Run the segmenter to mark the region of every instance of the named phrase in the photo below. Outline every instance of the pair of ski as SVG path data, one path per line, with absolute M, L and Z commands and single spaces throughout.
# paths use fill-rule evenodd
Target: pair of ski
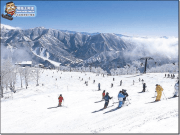
M 67 106 L 56 106 L 54 107 L 50 107 L 46 109 L 49 109 L 61 107 L 66 107 L 67 109 Z
M 168 99 L 172 99 L 172 98 L 175 98 L 180 96 L 173 96 L 173 97 L 169 97 Z M 148 103 L 155 103 L 160 101 L 152 101 L 152 102 L 148 102 Z M 153 98 L 155 98 L 154 96 Z M 166 99 L 167 100 L 167 99 Z M 160 100 L 161 101 L 161 100 Z

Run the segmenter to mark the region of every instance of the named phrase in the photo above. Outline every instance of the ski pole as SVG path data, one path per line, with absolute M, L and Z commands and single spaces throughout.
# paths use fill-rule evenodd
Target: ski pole
M 114 101 L 112 96 L 113 103 L 114 105 Z
M 167 101 L 167 99 L 163 91 L 162 91 L 166 99 Z
M 127 96 L 127 99 L 129 103 L 130 104 L 131 104 L 128 98 Z
M 156 97 L 156 90 L 155 93 L 154 97 Z

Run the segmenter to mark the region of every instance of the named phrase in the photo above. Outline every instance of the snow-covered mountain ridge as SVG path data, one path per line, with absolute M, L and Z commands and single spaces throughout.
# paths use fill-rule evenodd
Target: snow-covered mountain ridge
M 80 66 L 89 66 L 87 65 L 95 66 L 99 66 L 108 71 L 112 68 L 117 66 L 124 67 L 127 63 L 131 64 L 133 60 L 138 60 L 142 57 L 146 56 L 153 57 L 154 61 L 149 65 L 153 67 L 155 61 L 161 64 L 172 62 L 177 60 L 178 52 L 178 39 L 173 37 L 146 38 L 142 37 L 137 37 L 127 36 L 119 34 L 107 33 L 91 33 L 93 34 L 82 32 L 83 33 L 51 29 L 47 29 L 43 27 L 38 27 L 30 29 L 25 29 L 25 30 L 1 24 L 1 42 L 3 51 L 2 56 L 5 57 L 9 57 L 6 55 L 13 55 L 13 61 L 16 62 L 24 60 L 33 60 L 33 63 L 41 63 L 45 65 L 45 66 L 52 65 L 48 60 L 54 61 L 63 64 L 61 65 Z M 7 46 L 11 47 L 11 53 L 7 53 Z

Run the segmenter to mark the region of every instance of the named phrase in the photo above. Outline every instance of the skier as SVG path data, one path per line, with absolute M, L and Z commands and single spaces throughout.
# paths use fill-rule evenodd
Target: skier
M 98 83 L 98 90 L 100 90 L 100 83 Z
M 118 108 L 122 107 L 123 103 L 123 99 L 126 97 L 122 94 L 122 91 L 120 91 L 118 95 L 118 97 L 119 103 Z
M 111 83 L 111 89 L 113 87 L 113 83 Z
M 92 82 L 95 83 L 95 80 Z
M 120 87 L 122 84 L 122 79 L 120 82 Z
M 126 99 L 127 96 L 128 98 L 128 92 L 127 94 L 126 90 L 122 89 L 122 93 L 125 97 L 123 99 L 123 105 L 125 103 Z
M 163 89 L 160 85 L 156 84 L 156 88 L 157 96 L 155 101 L 160 101 Z
M 173 97 L 177 97 L 178 95 L 179 85 L 179 81 L 175 84 L 174 89 L 175 87 L 175 92 Z
M 62 102 L 62 99 L 64 102 L 64 100 L 62 96 L 62 94 L 60 94 L 59 98 L 58 96 L 59 102 L 58 107 L 61 106 Z
M 141 81 L 140 77 L 139 79 L 139 83 Z
M 147 87 L 145 82 L 144 84 L 143 82 L 143 91 L 141 92 L 145 92 L 145 88 Z
M 107 107 L 109 103 L 109 99 L 112 99 L 114 97 L 110 97 L 108 92 L 107 92 L 104 98 L 105 100 L 104 109 L 107 108 Z
M 115 80 L 113 77 L 113 82 Z
M 170 75 L 168 73 L 168 79 Z
M 144 82 L 143 78 L 142 80 L 142 84 Z
M 102 99 L 104 99 L 105 95 L 105 89 L 102 94 Z
M 134 86 L 134 82 L 135 82 L 133 79 L 133 84 Z
M 165 76 L 166 78 L 166 73 Z

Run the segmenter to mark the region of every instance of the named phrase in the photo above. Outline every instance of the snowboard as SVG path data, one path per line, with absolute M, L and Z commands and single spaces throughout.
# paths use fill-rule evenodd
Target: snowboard
M 7 15 L 2 14 L 2 17 L 9 20 L 13 20 L 13 17 L 10 17 Z

